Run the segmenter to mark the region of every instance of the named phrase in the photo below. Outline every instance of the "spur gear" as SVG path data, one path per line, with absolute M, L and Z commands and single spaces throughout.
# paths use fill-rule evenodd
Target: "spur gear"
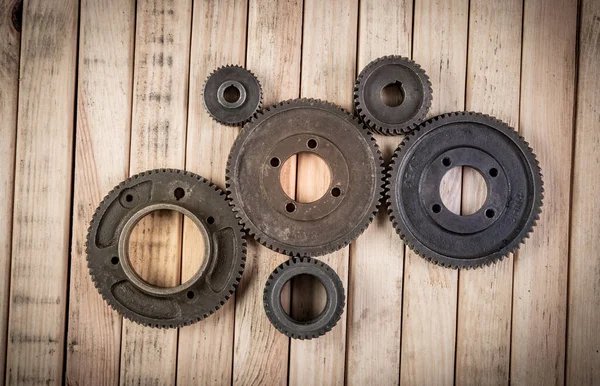
M 208 77 L 204 85 L 203 94 L 204 105 L 209 115 L 218 122 L 231 126 L 242 125 L 246 122 L 261 108 L 262 102 L 262 91 L 260 83 L 256 77 L 249 71 L 239 66 L 229 65 L 217 69 Z
M 425 117 L 431 105 L 432 99 L 432 90 L 429 78 L 425 72 L 418 64 L 411 60 L 400 56 L 386 56 L 370 62 L 361 72 L 357 78 L 354 91 L 355 111 L 369 128 L 381 134 L 388 135 L 396 135 L 409 132 L 418 126 Z M 390 88 L 399 97 L 392 102 L 385 100 L 382 94 L 384 90 Z
M 235 212 L 251 235 L 263 245 L 278 252 L 292 256 L 308 256 L 323 255 L 341 249 L 360 235 L 373 219 L 381 200 L 383 189 L 383 168 L 381 155 L 372 134 L 364 129 L 354 117 L 340 107 L 322 101 L 310 99 L 300 99 L 280 103 L 263 111 L 242 130 L 231 149 L 226 172 L 227 189 Z M 281 187 L 280 178 L 281 167 L 289 157 L 301 152 L 310 152 L 318 155 L 327 162 L 331 175 L 331 182 L 327 193 L 319 199 L 310 203 L 301 203 L 290 198 Z
M 317 338 L 331 330 L 338 322 L 343 312 L 345 304 L 345 297 L 343 285 L 339 277 L 331 267 L 316 259 L 306 257 L 304 258 L 294 258 L 279 265 L 270 275 L 265 285 L 263 299 L 265 313 L 273 325 L 282 333 L 294 339 L 308 339 Z M 294 319 L 286 313 L 281 303 L 281 293 L 284 286 L 288 281 L 300 275 L 310 275 L 319 280 L 325 289 L 327 297 L 326 306 L 318 316 L 308 321 L 299 321 Z
M 426 259 L 440 265 L 455 268 L 475 268 L 496 262 L 515 250 L 529 235 L 539 218 L 543 197 L 543 185 L 541 171 L 533 151 L 521 136 L 506 124 L 490 116 L 465 111 L 437 116 L 423 123 L 400 144 L 392 158 L 387 179 L 387 197 L 389 215 L 394 227 L 410 248 Z M 469 216 L 456 215 L 446 208 L 441 199 L 439 189 L 441 181 L 446 172 L 456 166 L 469 166 L 477 170 L 486 181 L 488 190 L 487 198 L 480 210 Z
M 218 187 L 202 177 L 185 171 L 170 169 L 152 170 L 135 175 L 116 186 L 102 201 L 92 218 L 87 237 L 86 249 L 88 265 L 92 279 L 99 292 L 109 305 L 123 316 L 142 325 L 154 327 L 173 328 L 191 324 L 209 316 L 221 307 L 233 294 L 244 270 L 246 254 L 246 244 L 243 232 L 228 203 L 224 194 Z M 175 210 L 189 217 L 198 227 L 204 239 L 204 259 L 200 268 L 187 282 L 175 287 L 158 287 L 145 282 L 134 270 L 129 259 L 129 238 L 135 225 L 145 214 L 162 209 Z

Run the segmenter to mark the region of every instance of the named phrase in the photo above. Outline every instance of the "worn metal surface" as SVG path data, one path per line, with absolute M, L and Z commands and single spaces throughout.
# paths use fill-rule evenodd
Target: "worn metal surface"
M 316 338 L 330 331 L 338 322 L 344 309 L 345 303 L 345 298 L 343 285 L 339 277 L 332 268 L 317 259 L 305 257 L 291 259 L 278 266 L 270 275 L 265 285 L 263 300 L 266 314 L 273 325 L 282 333 L 296 339 L 309 339 Z M 313 319 L 306 321 L 300 321 L 293 318 L 284 310 L 280 300 L 283 287 L 290 280 L 300 275 L 310 275 L 317 279 L 325 288 L 327 299 L 324 309 Z
M 125 317 L 144 325 L 154 327 L 172 328 L 191 324 L 205 318 L 220 308 L 234 292 L 244 270 L 246 254 L 246 246 L 242 230 L 225 198 L 224 194 L 218 187 L 202 177 L 185 171 L 170 169 L 161 169 L 140 173 L 122 182 L 105 197 L 93 216 L 87 238 L 88 267 L 95 285 L 107 303 Z M 198 271 L 187 281 L 176 287 L 159 287 L 146 282 L 134 271 L 129 258 L 129 238 L 134 227 L 146 214 L 161 209 L 174 210 L 186 215 L 197 225 L 204 240 L 204 259 Z
M 365 124 L 374 131 L 386 135 L 396 135 L 408 132 L 417 127 L 425 117 L 431 105 L 433 91 L 428 77 L 424 70 L 418 64 L 411 60 L 400 56 L 386 56 L 372 61 L 361 71 L 356 81 L 354 95 L 355 110 Z M 388 86 L 395 86 L 401 96 L 398 102 L 391 105 L 387 102 L 381 92 Z
M 209 114 L 217 121 L 223 124 L 232 126 L 241 125 L 246 122 L 261 108 L 262 102 L 262 91 L 260 83 L 256 77 L 249 71 L 239 66 L 229 65 L 218 68 L 206 80 L 203 90 L 203 99 L 204 105 Z M 237 99 L 230 100 L 226 94 L 227 88 L 234 88 L 237 92 Z
M 300 99 L 281 103 L 267 109 L 260 114 L 243 129 L 232 148 L 227 167 L 227 188 L 236 213 L 252 236 L 265 246 L 281 253 L 293 256 L 308 256 L 323 255 L 341 249 L 361 234 L 373 219 L 379 205 L 383 189 L 383 169 L 381 156 L 373 136 L 359 124 L 357 120 L 340 107 L 322 101 L 307 99 Z M 279 179 L 281 167 L 287 159 L 300 152 L 309 152 L 319 155 L 329 166 L 331 178 L 330 186 L 322 197 L 312 203 L 302 203 L 292 199 L 284 192 Z
M 541 211 L 543 192 L 541 171 L 532 149 L 513 129 L 495 118 L 479 114 L 460 112 L 438 116 L 424 123 L 398 147 L 392 159 L 387 185 L 388 189 L 387 195 L 390 217 L 397 231 L 407 244 L 420 255 L 437 264 L 455 268 L 479 267 L 500 260 L 518 247 L 533 229 Z M 483 206 L 475 213 L 465 216 L 454 214 L 443 203 L 440 196 L 440 183 L 446 172 L 457 166 L 468 166 L 477 170 L 486 181 L 488 194 Z

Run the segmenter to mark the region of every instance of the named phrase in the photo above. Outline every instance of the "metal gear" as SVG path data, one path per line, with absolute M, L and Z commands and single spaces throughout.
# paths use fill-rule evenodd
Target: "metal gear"
M 498 261 L 516 249 L 532 231 L 539 217 L 543 198 L 543 183 L 538 161 L 528 143 L 506 124 L 490 116 L 467 112 L 459 112 L 437 116 L 425 122 L 402 142 L 392 158 L 386 183 L 388 210 L 393 225 L 404 241 L 418 254 L 430 261 L 443 266 L 455 268 L 475 268 Z M 487 182 L 488 197 L 479 211 L 469 216 L 456 215 L 446 208 L 441 199 L 439 191 L 440 183 L 446 172 L 456 166 L 469 166 L 477 170 Z
M 249 71 L 239 66 L 231 65 L 227 65 L 216 70 L 208 77 L 204 85 L 203 92 L 203 99 L 205 107 L 210 116 L 218 122 L 231 126 L 242 125 L 246 122 L 261 108 L 262 102 L 262 91 L 260 83 L 256 77 Z M 233 93 L 229 94 L 230 89 Z
M 314 256 L 327 254 L 342 248 L 358 237 L 367 227 L 375 216 L 383 194 L 383 162 L 377 145 L 371 133 L 364 129 L 354 117 L 340 107 L 319 100 L 300 99 L 283 102 L 264 110 L 242 130 L 231 149 L 226 172 L 227 189 L 235 212 L 251 235 L 263 245 L 278 252 L 292 256 Z M 327 193 L 315 202 L 301 203 L 289 198 L 281 186 L 280 177 L 281 167 L 288 158 L 300 152 L 310 152 L 321 156 L 328 164 L 331 175 L 331 182 Z
M 308 339 L 317 338 L 331 330 L 338 322 L 343 312 L 345 304 L 345 297 L 343 285 L 339 277 L 331 267 L 316 259 L 306 257 L 304 258 L 294 258 L 279 265 L 270 275 L 265 285 L 263 298 L 264 308 L 267 316 L 273 325 L 282 333 L 294 339 Z M 286 313 L 281 303 L 281 293 L 284 286 L 289 280 L 302 274 L 311 275 L 320 281 L 326 291 L 327 297 L 326 306 L 318 316 L 308 321 L 299 321 L 294 319 Z
M 370 62 L 361 72 L 357 78 L 354 91 L 355 112 L 369 128 L 381 134 L 388 135 L 396 135 L 409 132 L 418 126 L 425 117 L 431 105 L 432 99 L 432 90 L 429 78 L 423 69 L 415 62 L 401 56 L 386 56 Z M 403 97 L 399 104 L 388 105 L 382 98 L 382 91 L 387 87 L 392 87 Z
M 218 187 L 202 177 L 185 171 L 170 169 L 152 170 L 135 175 L 116 186 L 102 201 L 92 218 L 87 237 L 86 249 L 88 265 L 92 279 L 99 292 L 109 305 L 123 316 L 142 325 L 154 327 L 173 328 L 191 324 L 209 316 L 221 307 L 233 294 L 244 270 L 246 254 L 246 244 L 243 232 L 228 203 L 224 194 Z M 196 274 L 186 282 L 176 287 L 158 287 L 145 282 L 134 270 L 129 259 L 129 238 L 135 225 L 146 214 L 161 209 L 175 210 L 189 217 L 198 227 L 205 241 L 204 260 Z

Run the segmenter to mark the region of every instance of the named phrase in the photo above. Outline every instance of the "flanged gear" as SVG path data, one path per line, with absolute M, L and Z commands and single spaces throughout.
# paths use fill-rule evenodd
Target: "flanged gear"
M 294 258 L 279 265 L 270 275 L 265 285 L 263 298 L 264 308 L 267 315 L 272 324 L 282 333 L 294 339 L 309 339 L 316 338 L 330 331 L 338 322 L 343 312 L 345 304 L 345 297 L 343 285 L 339 277 L 331 267 L 316 259 L 306 257 L 304 258 Z M 326 291 L 327 299 L 325 307 L 318 316 L 308 321 L 298 321 L 287 314 L 281 303 L 281 293 L 284 285 L 290 280 L 300 275 L 311 275 L 321 282 Z
M 422 124 L 413 134 L 406 137 L 393 156 L 389 169 L 386 188 L 389 215 L 397 231 L 410 248 L 429 261 L 452 268 L 474 268 L 496 262 L 515 250 L 528 236 L 539 218 L 543 197 L 543 183 L 538 161 L 528 143 L 506 124 L 490 116 L 474 113 L 459 112 L 437 116 Z M 468 166 L 477 170 L 486 181 L 488 194 L 483 206 L 476 213 L 466 216 L 454 214 L 442 202 L 439 190 L 441 180 L 447 171 L 456 166 Z
M 383 162 L 377 145 L 371 133 L 364 129 L 354 117 L 340 107 L 322 101 L 310 99 L 300 99 L 280 103 L 263 111 L 242 130 L 231 149 L 226 172 L 227 189 L 235 212 L 251 235 L 262 244 L 278 252 L 292 256 L 310 256 L 323 255 L 341 249 L 360 235 L 372 221 L 382 198 L 383 188 Z M 330 166 L 331 182 L 327 193 L 312 203 L 302 203 L 292 199 L 284 192 L 280 182 L 281 168 L 287 159 L 300 152 L 310 152 L 318 155 Z
M 423 69 L 415 62 L 401 56 L 386 56 L 370 62 L 361 72 L 357 78 L 354 91 L 355 110 L 365 124 L 374 131 L 386 135 L 396 135 L 409 132 L 418 126 L 425 117 L 431 105 L 432 97 L 432 90 L 429 78 Z M 384 91 L 389 89 L 397 96 L 391 100 L 386 100 Z
M 256 112 L 260 110 L 262 103 L 262 91 L 260 83 L 256 77 L 249 71 L 239 66 L 229 65 L 217 69 L 208 77 L 204 85 L 203 94 L 204 106 L 213 119 L 223 124 L 231 126 L 241 125 L 248 121 Z
M 94 214 L 88 231 L 86 247 L 88 265 L 92 279 L 97 289 L 108 304 L 123 316 L 145 326 L 168 328 L 173 328 L 191 324 L 207 317 L 224 305 L 234 292 L 244 270 L 246 254 L 246 244 L 241 226 L 233 214 L 224 194 L 218 187 L 202 177 L 185 171 L 170 169 L 152 170 L 135 175 L 118 185 L 105 197 Z M 174 210 L 186 215 L 195 223 L 204 239 L 204 257 L 201 267 L 189 280 L 176 287 L 159 287 L 146 282 L 134 271 L 129 258 L 129 238 L 134 227 L 147 213 L 162 209 Z

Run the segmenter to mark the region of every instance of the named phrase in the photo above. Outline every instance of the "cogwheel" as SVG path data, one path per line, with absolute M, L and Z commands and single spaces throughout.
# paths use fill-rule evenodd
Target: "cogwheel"
M 366 229 L 376 214 L 383 192 L 383 161 L 377 145 L 371 133 L 365 130 L 354 117 L 338 106 L 318 100 L 300 99 L 283 102 L 266 109 L 244 127 L 231 149 L 226 172 L 227 189 L 235 212 L 251 235 L 263 245 L 278 252 L 292 256 L 312 256 L 328 254 L 346 246 Z M 331 180 L 327 193 L 313 203 L 303 203 L 290 198 L 281 187 L 280 178 L 281 168 L 287 159 L 301 152 L 310 152 L 318 155 L 329 165 Z
M 203 92 L 203 99 L 205 108 L 211 117 L 218 122 L 231 126 L 242 125 L 249 120 L 262 107 L 262 91 L 260 83 L 256 77 L 249 71 L 239 66 L 233 65 L 227 65 L 216 70 L 208 77 L 204 85 Z
M 306 257 L 304 258 L 294 258 L 279 265 L 270 275 L 265 285 L 263 299 L 265 312 L 272 324 L 282 333 L 294 339 L 308 339 L 317 338 L 331 330 L 338 322 L 343 312 L 345 304 L 345 297 L 343 285 L 339 277 L 331 267 L 316 259 Z M 315 318 L 306 322 L 297 320 L 288 315 L 281 304 L 281 293 L 284 286 L 288 281 L 300 275 L 310 275 L 319 280 L 325 289 L 327 297 L 326 305 L 322 312 Z
M 244 270 L 246 254 L 246 244 L 243 231 L 231 209 L 224 194 L 218 187 L 202 177 L 185 171 L 170 169 L 156 169 L 135 175 L 116 186 L 102 201 L 92 218 L 88 232 L 86 246 L 88 265 L 92 279 L 99 292 L 109 305 L 123 316 L 145 326 L 168 328 L 180 327 L 197 322 L 218 310 L 233 294 Z M 176 287 L 158 287 L 143 280 L 134 270 L 129 259 L 129 238 L 134 227 L 147 213 L 163 209 L 173 210 L 184 214 L 195 223 L 204 239 L 204 257 L 201 267 L 189 280 Z
M 355 112 L 369 128 L 381 134 L 388 135 L 396 135 L 409 132 L 418 126 L 425 117 L 431 105 L 433 92 L 429 78 L 423 69 L 415 62 L 401 56 L 386 56 L 370 62 L 361 72 L 357 78 L 354 91 Z M 390 90 L 393 98 L 386 98 L 384 94 L 385 90 Z
M 498 261 L 514 251 L 528 236 L 539 219 L 543 197 L 543 185 L 540 167 L 535 155 L 527 142 L 513 129 L 501 121 L 489 116 L 470 112 L 456 112 L 435 117 L 423 123 L 399 145 L 392 159 L 387 175 L 386 194 L 389 215 L 394 227 L 410 248 L 426 259 L 440 265 L 453 268 L 475 268 Z M 441 180 L 447 171 L 458 166 L 468 166 L 478 171 L 486 181 L 488 194 L 483 206 L 475 213 L 463 216 L 452 213 L 442 202 L 439 189 Z

